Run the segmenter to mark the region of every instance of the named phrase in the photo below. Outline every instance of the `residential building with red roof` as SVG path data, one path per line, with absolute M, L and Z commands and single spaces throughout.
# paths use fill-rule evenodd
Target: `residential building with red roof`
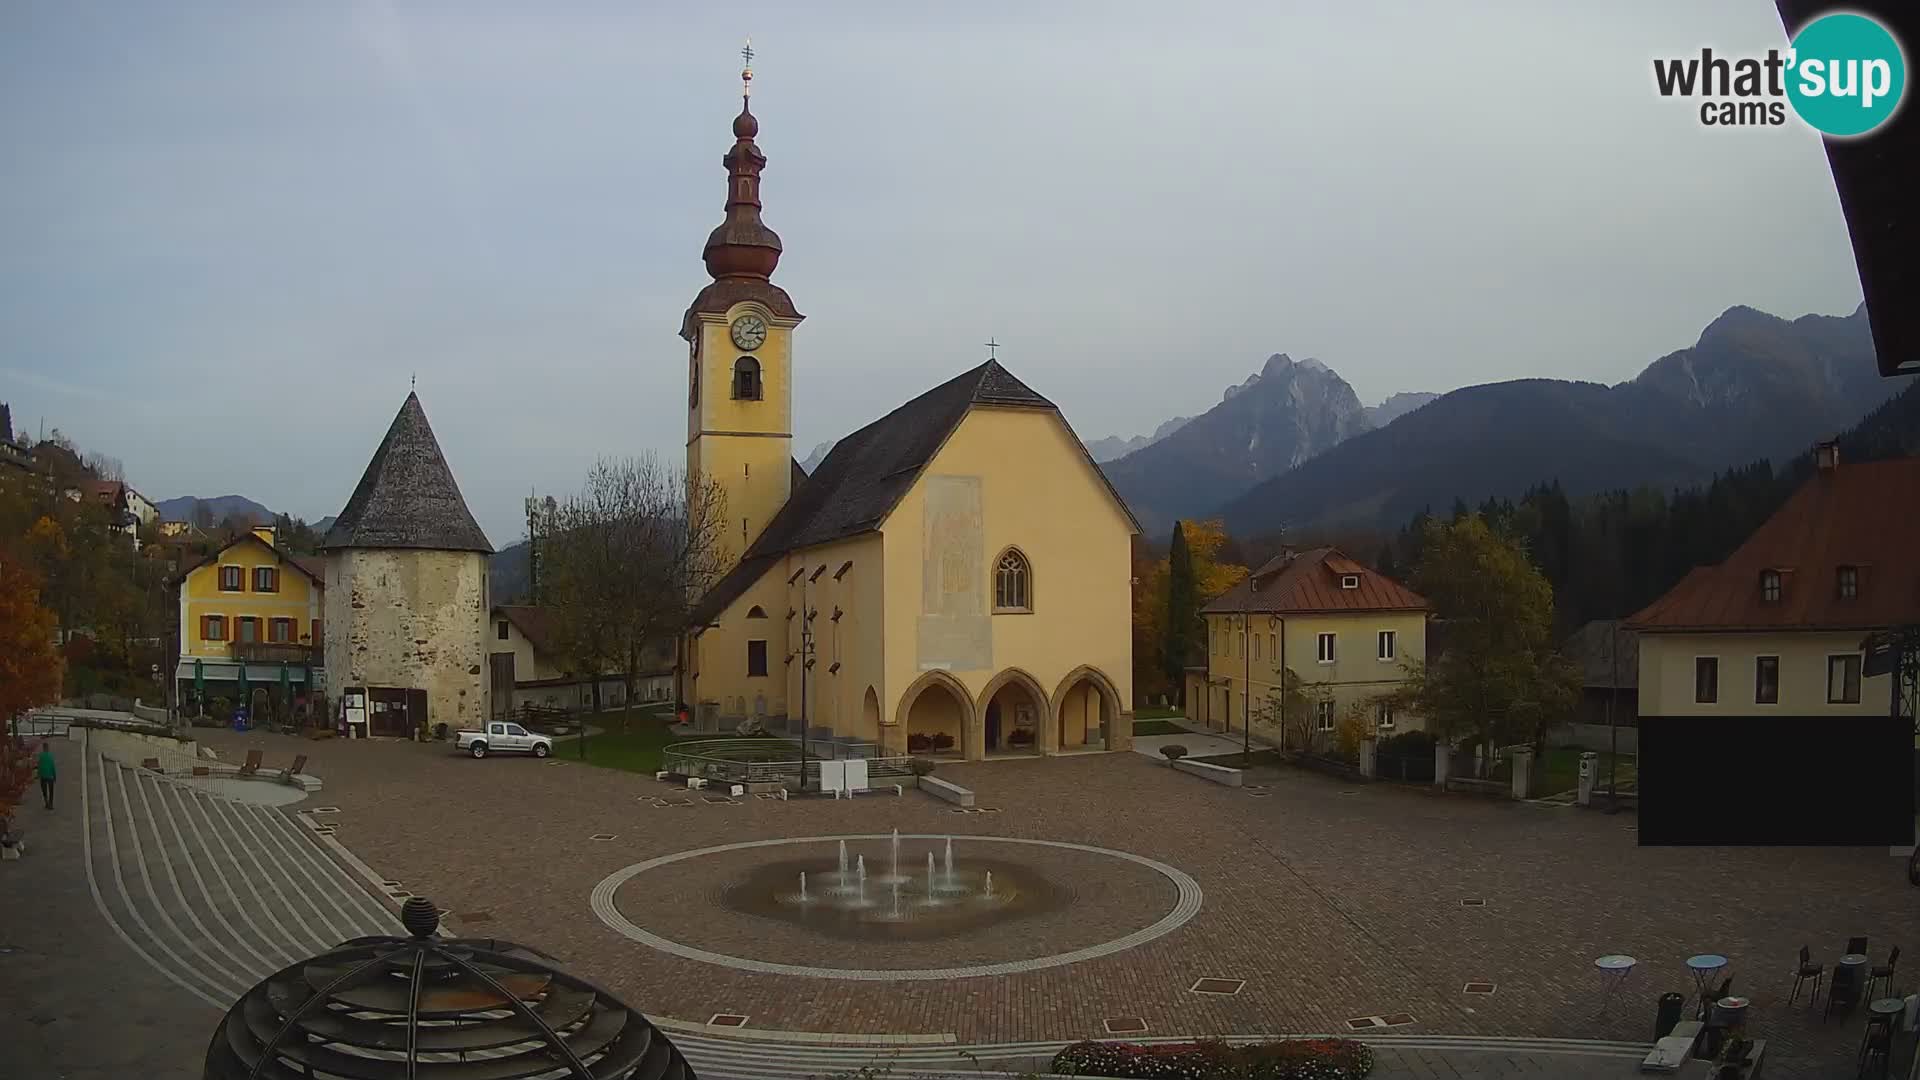
M 594 705 L 592 676 L 575 675 L 557 637 L 553 610 L 536 605 L 495 605 L 490 612 L 489 664 L 493 713 L 499 719 L 528 705 L 545 708 L 588 709 Z M 644 651 L 634 687 L 634 701 L 669 701 L 673 688 L 674 642 L 666 641 Z M 601 708 L 620 708 L 628 704 L 624 673 L 608 672 L 599 676 Z
M 1251 720 L 1252 733 L 1276 744 L 1289 744 L 1278 726 L 1276 702 L 1282 687 L 1281 672 L 1291 670 L 1311 700 L 1309 725 L 1314 743 L 1330 742 L 1341 717 L 1352 713 L 1381 737 L 1424 726 L 1418 716 L 1396 709 L 1385 699 L 1404 686 L 1408 662 L 1425 662 L 1429 602 L 1402 583 L 1361 564 L 1334 548 L 1325 547 L 1277 555 L 1201 610 L 1208 629 L 1206 664 L 1187 673 L 1187 718 L 1219 731 L 1244 731 Z
M 1920 458 L 1842 465 L 1835 445 L 1818 449 L 1816 472 L 1722 564 L 1694 569 L 1681 582 L 1626 622 L 1639 635 L 1639 712 L 1642 717 L 1697 716 L 1886 716 L 1891 706 L 1890 676 L 1868 674 L 1863 641 L 1871 633 L 1920 621 Z

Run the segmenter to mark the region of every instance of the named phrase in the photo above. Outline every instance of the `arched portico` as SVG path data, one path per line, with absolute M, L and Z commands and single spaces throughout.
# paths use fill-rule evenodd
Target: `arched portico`
M 880 727 L 880 712 L 879 701 L 876 689 L 871 685 L 866 688 L 862 701 L 860 727 L 857 738 L 879 744 L 883 737 Z
M 1007 668 L 992 678 L 976 700 L 977 715 L 981 718 L 983 752 L 987 755 L 999 753 L 1048 753 L 1057 748 L 1052 729 L 1056 726 L 1048 722 L 1051 712 L 1047 695 L 1035 678 L 1023 669 Z
M 1060 683 L 1052 699 L 1052 716 L 1057 749 L 1068 751 L 1085 747 L 1113 749 L 1122 744 L 1117 741 L 1117 729 L 1123 718 L 1120 697 L 1111 679 L 1097 668 L 1083 665 L 1070 672 Z
M 972 697 L 958 680 L 947 672 L 935 670 L 924 673 L 904 691 L 896 710 L 896 721 L 906 733 L 908 753 L 921 756 L 958 757 L 975 760 L 982 756 L 977 719 Z

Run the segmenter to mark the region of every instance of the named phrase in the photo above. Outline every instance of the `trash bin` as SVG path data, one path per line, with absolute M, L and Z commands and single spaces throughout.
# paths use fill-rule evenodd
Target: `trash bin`
M 1656 1041 L 1671 1034 L 1681 1019 L 1685 1008 L 1686 995 L 1676 992 L 1669 992 L 1659 996 L 1654 1037 Z

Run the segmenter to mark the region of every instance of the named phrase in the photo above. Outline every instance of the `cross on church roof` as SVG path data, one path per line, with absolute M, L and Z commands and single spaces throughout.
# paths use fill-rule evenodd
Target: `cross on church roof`
M 751 46 L 751 40 L 749 36 L 740 52 L 743 58 L 743 68 L 741 76 L 743 83 L 743 96 L 750 94 L 752 74 L 751 62 L 755 54 Z
M 990 359 L 997 359 L 997 351 L 998 343 L 994 338 L 990 337 L 990 341 L 984 344 L 990 349 Z

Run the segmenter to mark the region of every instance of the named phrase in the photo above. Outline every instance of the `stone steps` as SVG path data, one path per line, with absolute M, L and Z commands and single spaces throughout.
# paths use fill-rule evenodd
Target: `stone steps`
M 89 883 L 112 931 L 170 980 L 215 1007 L 227 1009 L 246 989 L 275 972 L 358 936 L 401 933 L 396 917 L 330 857 L 306 831 L 276 809 L 235 801 L 147 770 L 129 768 L 83 750 L 81 796 Z

